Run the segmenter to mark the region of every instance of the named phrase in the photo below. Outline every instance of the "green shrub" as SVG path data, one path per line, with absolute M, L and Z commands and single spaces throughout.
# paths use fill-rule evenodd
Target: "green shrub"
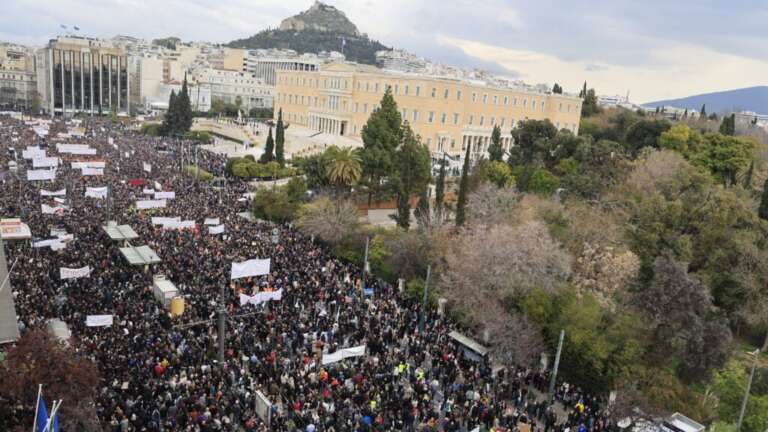
M 152 136 L 159 136 L 161 135 L 160 131 L 161 125 L 159 124 L 149 123 L 141 126 L 141 133 L 145 135 Z
M 209 181 L 213 180 L 214 176 L 210 173 L 193 165 L 188 165 L 184 167 L 184 171 L 188 174 L 199 179 L 203 181 Z

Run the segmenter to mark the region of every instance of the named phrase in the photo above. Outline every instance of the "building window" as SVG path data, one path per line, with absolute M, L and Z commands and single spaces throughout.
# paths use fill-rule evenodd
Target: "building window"
M 366 82 L 365 85 L 365 91 L 368 92 L 370 91 L 370 83 Z
M 500 120 L 500 126 L 502 129 L 505 125 L 505 118 L 502 117 Z
M 508 96 L 504 96 L 503 103 L 505 106 L 508 105 L 508 100 L 509 100 Z
M 473 91 L 471 99 L 472 103 L 475 103 L 477 98 L 476 92 L 475 94 Z
M 513 106 L 517 106 L 517 98 L 515 98 L 517 97 L 513 98 Z
M 563 104 L 561 103 L 559 103 L 559 112 L 562 112 L 563 106 Z
M 431 97 L 434 98 L 436 97 L 436 88 L 433 87 L 431 93 Z
M 414 108 L 412 115 L 412 122 L 415 123 L 418 121 L 418 117 L 419 113 L 417 109 L 416 111 Z M 418 90 L 418 87 L 417 88 Z
M 416 89 L 415 94 L 417 97 L 420 96 L 420 86 L 416 86 Z
M 431 146 L 431 140 L 432 142 L 431 138 L 427 138 L 427 147 L 430 148 Z
M 545 101 L 542 101 L 541 104 L 541 110 L 544 111 L 545 111 Z
M 394 94 L 397 95 L 399 94 L 399 85 L 397 84 L 395 84 L 394 89 Z
M 535 110 L 536 108 L 536 102 L 537 102 L 536 100 L 532 100 L 531 107 L 532 110 Z
M 479 126 L 483 126 L 484 124 L 484 116 L 480 116 L 479 125 Z
M 474 115 L 470 115 L 469 120 L 469 125 L 473 125 L 474 121 Z
M 367 114 L 368 112 L 368 105 L 367 103 L 363 105 L 363 112 Z
M 457 90 L 457 100 L 460 101 L 461 101 L 461 98 L 462 94 L 461 90 Z
M 357 101 L 354 106 L 354 111 L 356 114 L 359 110 L 359 104 Z
M 454 125 L 458 125 L 459 121 L 459 115 L 458 113 L 454 113 L 453 116 L 453 123 Z
M 498 96 L 494 95 L 493 100 L 493 104 L 496 105 L 498 104 Z
M 441 118 L 441 124 L 445 125 L 444 124 L 446 123 L 447 115 L 446 113 L 442 113 Z
M 375 92 L 378 93 L 379 91 L 379 83 L 377 83 L 379 82 L 375 83 Z
M 433 123 L 434 119 L 434 111 L 430 111 L 428 115 L 428 123 Z
M 484 93 L 482 101 L 484 103 L 482 104 L 487 104 L 488 95 Z
M 449 89 L 446 88 L 444 91 L 444 99 L 448 99 L 449 97 Z
M 404 120 L 408 119 L 407 118 L 406 116 L 407 112 L 407 111 L 404 107 L 401 111 L 401 118 Z
M 525 107 L 527 106 L 527 100 L 525 97 L 522 101 L 522 106 Z
M 491 118 L 490 122 L 491 126 L 495 126 L 495 117 L 491 117 Z
M 406 85 L 404 91 L 404 93 L 407 97 L 409 94 L 409 87 L 410 86 Z
M 452 138 L 451 141 L 451 149 L 454 149 L 455 147 L 456 140 Z

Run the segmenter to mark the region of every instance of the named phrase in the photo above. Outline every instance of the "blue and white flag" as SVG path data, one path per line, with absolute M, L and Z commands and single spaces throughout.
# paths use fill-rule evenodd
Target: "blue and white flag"
M 47 425 L 48 420 L 48 416 L 46 406 L 41 392 L 39 392 L 38 395 L 35 421 L 34 428 L 34 432 L 43 432 Z

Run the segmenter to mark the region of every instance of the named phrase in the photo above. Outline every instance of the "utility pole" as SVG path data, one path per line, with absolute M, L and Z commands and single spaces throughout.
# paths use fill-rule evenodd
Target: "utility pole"
M 554 398 L 554 393 L 555 389 L 556 381 L 562 350 L 564 339 L 565 334 L 565 330 L 563 329 L 560 334 L 556 356 L 549 387 L 549 400 L 551 403 Z
M 425 323 L 427 306 L 429 285 L 431 276 L 431 265 L 428 265 L 426 278 L 423 290 L 422 308 L 421 313 L 419 330 L 420 334 L 423 333 Z
M 755 357 L 751 369 L 742 403 L 738 420 L 737 425 L 736 432 L 740 432 L 743 421 L 743 417 L 744 418 L 754 376 L 761 352 L 768 349 L 768 334 L 766 334 L 766 338 L 763 344 L 763 346 L 752 353 Z
M 361 299 L 364 294 L 364 291 L 366 283 L 366 273 L 368 269 L 368 257 L 369 245 L 370 237 L 366 237 L 366 241 L 363 266 L 361 284 Z
M 224 367 L 225 341 L 225 323 L 226 309 L 225 305 L 226 291 L 226 286 L 222 283 L 219 305 L 218 328 L 218 359 L 220 367 Z

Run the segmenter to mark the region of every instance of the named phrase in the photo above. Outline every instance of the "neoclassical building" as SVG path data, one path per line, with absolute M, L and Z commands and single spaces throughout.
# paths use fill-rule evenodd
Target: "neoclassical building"
M 582 100 L 574 96 L 533 92 L 513 88 L 491 85 L 485 82 L 387 71 L 365 65 L 345 63 L 330 63 L 315 71 L 277 70 L 276 79 L 275 114 L 281 108 L 286 121 L 331 134 L 359 137 L 368 117 L 380 102 L 386 88 L 391 89 L 403 119 L 408 121 L 432 152 L 460 156 L 468 143 L 472 148 L 471 152 L 476 155 L 487 151 L 493 126 L 498 124 L 501 128 L 503 145 L 506 151 L 512 144 L 511 130 L 519 121 L 529 119 L 549 119 L 556 127 L 578 133 Z

